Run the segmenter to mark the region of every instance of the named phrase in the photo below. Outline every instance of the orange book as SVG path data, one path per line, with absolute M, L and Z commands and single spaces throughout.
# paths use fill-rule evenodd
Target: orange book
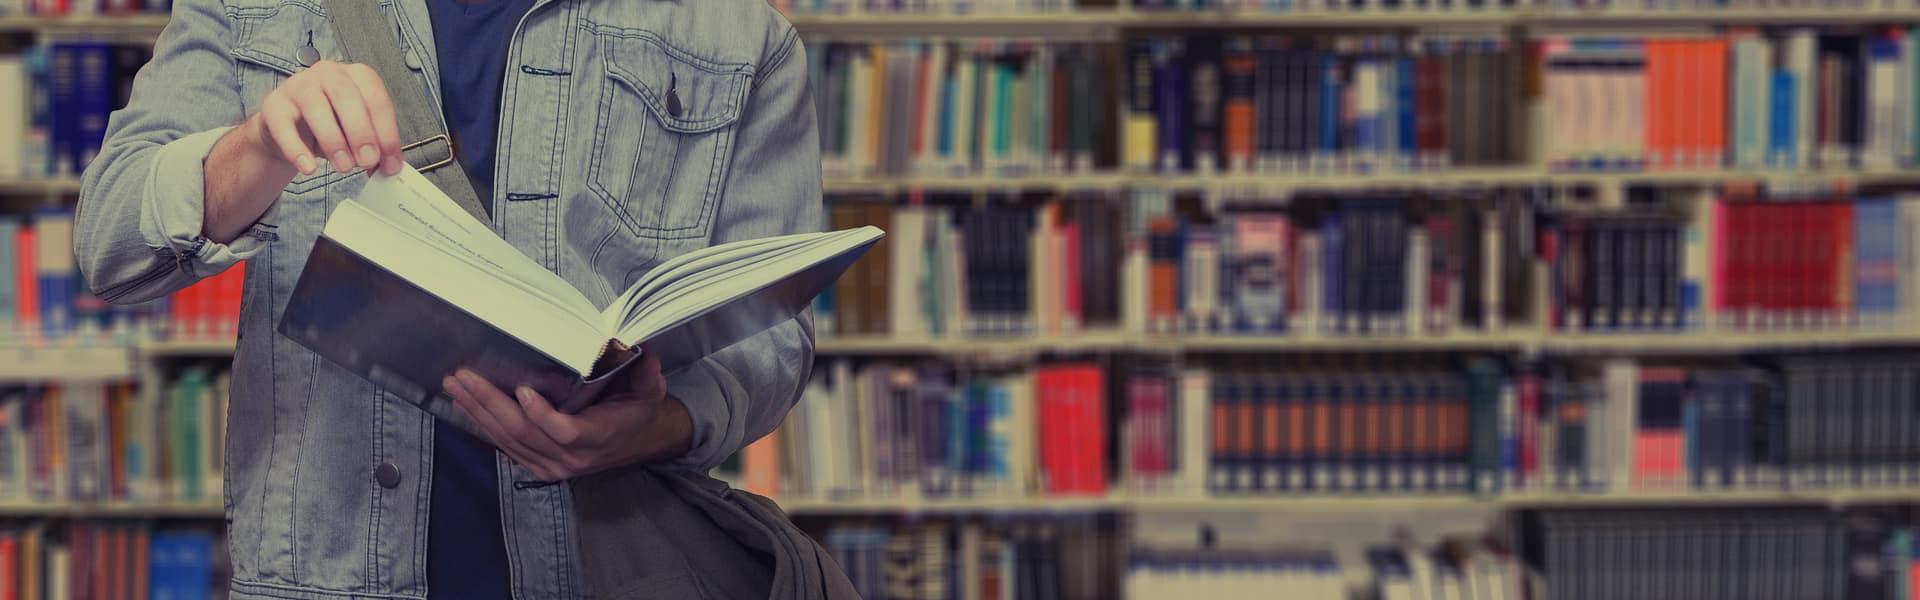
M 1705 113 L 1702 119 L 1704 138 L 1700 143 L 1695 165 L 1698 168 L 1717 168 L 1723 163 L 1726 149 L 1728 106 L 1727 82 L 1728 42 L 1722 37 L 1699 42 L 1695 46 L 1704 76 L 1699 79 L 1706 91 L 1701 97 L 1701 108 Z
M 1150 329 L 1170 330 L 1179 323 L 1180 262 L 1179 253 L 1181 242 L 1178 223 L 1171 216 L 1159 216 L 1149 221 L 1148 228 L 1150 243 L 1148 314 Z
M 1246 169 L 1253 161 L 1254 149 L 1255 91 L 1254 74 L 1257 64 L 1250 47 L 1238 47 L 1228 53 L 1223 62 L 1225 89 L 1223 104 L 1224 149 L 1223 166 L 1229 169 Z M 1242 39 L 1241 44 L 1250 44 Z
M 1232 437 L 1233 409 L 1226 403 L 1217 401 L 1210 404 L 1211 436 L 1209 441 L 1210 453 L 1215 465 L 1232 463 L 1235 457 Z M 1228 473 L 1216 471 L 1211 476 L 1215 478 L 1232 477 Z
M 17 314 L 16 323 L 21 331 L 34 332 L 38 331 L 39 297 L 37 273 L 38 269 L 35 234 L 32 229 L 22 227 L 16 238 L 15 284 Z
M 886 150 L 881 143 L 884 128 L 889 121 L 886 114 L 887 102 L 884 93 L 886 89 L 887 51 L 885 44 L 873 44 L 869 50 L 870 64 L 872 65 L 867 105 L 871 110 L 871 114 L 858 116 L 854 118 L 869 118 L 871 126 L 867 128 L 868 139 L 864 142 L 870 150 L 869 156 L 876 161 L 874 166 L 888 162 L 879 155 Z
M 770 498 L 778 497 L 781 477 L 780 466 L 780 449 L 781 428 L 776 429 L 746 447 L 742 457 L 742 490 Z

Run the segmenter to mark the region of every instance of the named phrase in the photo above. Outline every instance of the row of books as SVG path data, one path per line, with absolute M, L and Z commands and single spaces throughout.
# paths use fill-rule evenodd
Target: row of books
M 139 14 L 168 14 L 171 10 L 171 0 L 0 0 L 0 17 L 15 16 L 25 16 L 55 18 L 111 16 L 123 16 Z
M 1920 59 L 1915 58 L 1913 31 L 1895 26 L 1880 31 L 1797 29 L 1774 32 L 1744 29 L 1718 36 L 1630 38 L 1604 37 L 1552 37 L 1541 40 L 1545 113 L 1544 160 L 1557 169 L 1713 169 L 1731 165 L 1744 169 L 1889 168 L 1914 164 L 1916 143 L 1913 124 L 1920 107 L 1911 90 Z
M 1112 122 L 1096 109 L 1113 96 L 1113 57 L 1100 44 L 1041 44 L 1001 41 L 898 41 L 870 43 L 830 43 L 812 53 L 816 107 L 820 121 L 823 168 L 830 176 L 902 175 L 949 176 L 980 172 L 1015 174 L 1112 167 Z
M 63 41 L 29 47 L 18 53 L 0 53 L 0 178 L 78 177 L 100 149 L 110 113 L 126 104 L 135 74 L 152 53 L 150 47 L 143 44 L 82 41 Z
M 170 527 L 162 528 L 138 521 L 83 521 L 71 521 L 59 527 L 40 522 L 0 527 L 0 598 L 31 600 L 180 600 L 225 597 L 225 544 L 217 541 L 214 533 L 202 529 Z
M 1519 13 L 1575 16 L 1607 11 L 1678 11 L 1762 9 L 1881 9 L 1892 10 L 1920 8 L 1911 0 L 1132 0 L 1126 4 L 1129 9 L 1145 11 L 1196 11 L 1254 15 L 1321 14 L 1405 14 L 1411 16 L 1434 12 Z M 1078 9 L 1111 10 L 1115 2 L 1108 0 L 771 0 L 774 6 L 787 14 L 910 14 L 955 15 L 1009 13 L 1046 13 Z
M 828 210 L 831 228 L 878 225 L 891 234 L 815 304 L 822 331 L 833 334 L 950 337 L 1091 331 L 1420 336 L 1525 327 L 1551 331 L 1668 331 L 1878 328 L 1913 322 L 1920 265 L 1912 265 L 1913 226 L 1920 221 L 1920 195 L 1782 196 L 1635 193 L 1621 206 L 1602 206 L 1591 198 L 1526 189 L 1478 192 L 1212 197 L 1138 189 L 1123 200 L 1095 192 L 991 197 L 977 204 L 968 196 L 929 194 L 899 206 L 885 198 L 849 198 Z
M 1284 367 L 1255 361 L 1200 367 L 1138 356 L 963 371 L 932 363 L 833 361 L 810 386 L 804 401 L 775 435 L 748 448 L 740 463 L 743 487 L 767 495 L 827 499 L 869 497 L 1003 497 L 1099 495 L 1118 488 L 1145 495 L 1253 495 L 1387 493 L 1492 494 L 1531 491 L 1598 493 L 1616 491 L 1869 489 L 1920 485 L 1920 382 L 1901 366 L 1913 357 L 1898 353 L 1778 357 L 1702 367 L 1617 359 L 1599 363 L 1508 364 L 1482 357 L 1459 361 L 1426 357 L 1311 361 Z
M 220 490 L 229 374 L 196 367 L 185 370 L 152 398 L 142 398 L 132 383 L 96 384 L 77 383 L 0 388 L 0 500 L 39 502 L 205 502 Z
M 1651 510 L 1635 511 L 1555 511 L 1538 515 L 1545 596 L 1560 600 L 1627 598 L 1767 599 L 1904 600 L 1920 596 L 1920 557 L 1913 553 L 1914 523 L 1889 510 L 1870 506 L 1837 513 L 1816 509 Z
M 1505 546 L 1485 541 L 1451 539 L 1433 547 L 1379 546 L 1365 549 L 1365 566 L 1342 564 L 1333 550 L 1324 548 L 1208 548 L 1178 549 L 1134 548 L 1124 584 L 1130 598 L 1145 598 L 1270 596 L 1308 600 L 1344 600 L 1355 597 L 1348 588 L 1355 576 L 1365 581 L 1366 597 L 1382 600 L 1409 600 L 1417 598 L 1448 598 L 1498 600 L 1520 600 L 1530 597 L 1531 584 L 1518 558 Z
M 844 523 L 834 525 L 820 537 L 862 597 L 877 600 L 953 600 L 995 598 L 1006 600 L 1039 600 L 1119 597 L 1114 576 L 1116 562 L 1124 556 L 1111 525 L 1089 515 L 1043 518 L 1014 518 L 984 522 L 972 520 L 950 521 L 933 520 L 909 523 Z
M 231 339 L 236 336 L 245 263 L 204 279 L 166 299 L 131 305 L 110 304 L 90 293 L 75 264 L 73 252 L 73 216 L 70 208 L 36 211 L 29 220 L 0 213 L 0 338 L 28 345 L 64 343 L 77 340 L 131 341 L 164 335 L 177 339 Z
M 1365 172 L 1383 169 L 1518 164 L 1526 159 L 1521 127 L 1524 54 L 1504 37 L 1438 36 L 1404 40 L 1396 36 L 1204 36 L 1141 38 L 1128 42 L 1122 164 L 1129 170 L 1178 171 L 1329 171 Z

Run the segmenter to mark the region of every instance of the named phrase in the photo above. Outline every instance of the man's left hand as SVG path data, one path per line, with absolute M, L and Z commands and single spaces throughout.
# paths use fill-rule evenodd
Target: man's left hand
M 483 378 L 464 369 L 444 379 L 443 385 L 456 406 L 501 450 L 536 477 L 546 481 L 560 481 L 631 464 L 671 459 L 683 455 L 691 445 L 691 420 L 682 402 L 668 395 L 657 358 L 644 352 L 639 364 L 629 365 L 626 379 L 614 382 L 600 399 L 575 415 L 558 412 L 543 396 L 523 385 L 511 397 Z

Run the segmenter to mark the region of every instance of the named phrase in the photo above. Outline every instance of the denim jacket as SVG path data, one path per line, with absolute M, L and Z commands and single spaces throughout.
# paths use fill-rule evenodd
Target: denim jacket
M 332 208 L 361 189 L 365 174 L 321 171 L 294 179 L 260 220 L 230 245 L 202 237 L 204 162 L 218 137 L 253 111 L 265 95 L 302 66 L 296 57 L 309 40 L 323 57 L 340 58 L 322 0 L 177 0 L 152 60 L 137 76 L 129 106 L 112 115 L 102 152 L 85 173 L 76 221 L 75 255 L 94 293 L 113 302 L 133 302 L 160 297 L 247 259 L 243 308 L 229 409 L 224 495 L 234 598 L 425 598 L 426 544 L 433 447 L 431 416 L 275 333 L 293 285 Z M 820 167 L 805 53 L 792 26 L 762 0 L 539 0 L 510 38 L 491 203 L 497 233 L 603 306 L 652 267 L 675 255 L 717 243 L 813 230 L 821 226 Z M 693 448 L 673 465 L 702 472 L 775 427 L 798 398 L 812 365 L 813 331 L 805 314 L 668 377 L 668 388 L 693 415 Z M 531 476 L 497 453 L 499 499 L 515 598 L 590 598 L 583 575 L 570 485 L 531 485 Z M 411 69 L 440 105 L 433 36 L 423 0 L 381 0 Z M 671 84 L 681 107 L 669 112 L 663 96 Z

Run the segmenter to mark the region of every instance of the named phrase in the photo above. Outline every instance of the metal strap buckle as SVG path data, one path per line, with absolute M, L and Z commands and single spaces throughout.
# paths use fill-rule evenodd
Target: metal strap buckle
M 423 146 L 436 141 L 446 144 L 445 158 L 425 166 L 417 167 L 416 170 L 424 173 L 451 163 L 454 159 L 450 140 L 447 134 L 441 133 L 402 146 L 403 155 L 407 151 Z

